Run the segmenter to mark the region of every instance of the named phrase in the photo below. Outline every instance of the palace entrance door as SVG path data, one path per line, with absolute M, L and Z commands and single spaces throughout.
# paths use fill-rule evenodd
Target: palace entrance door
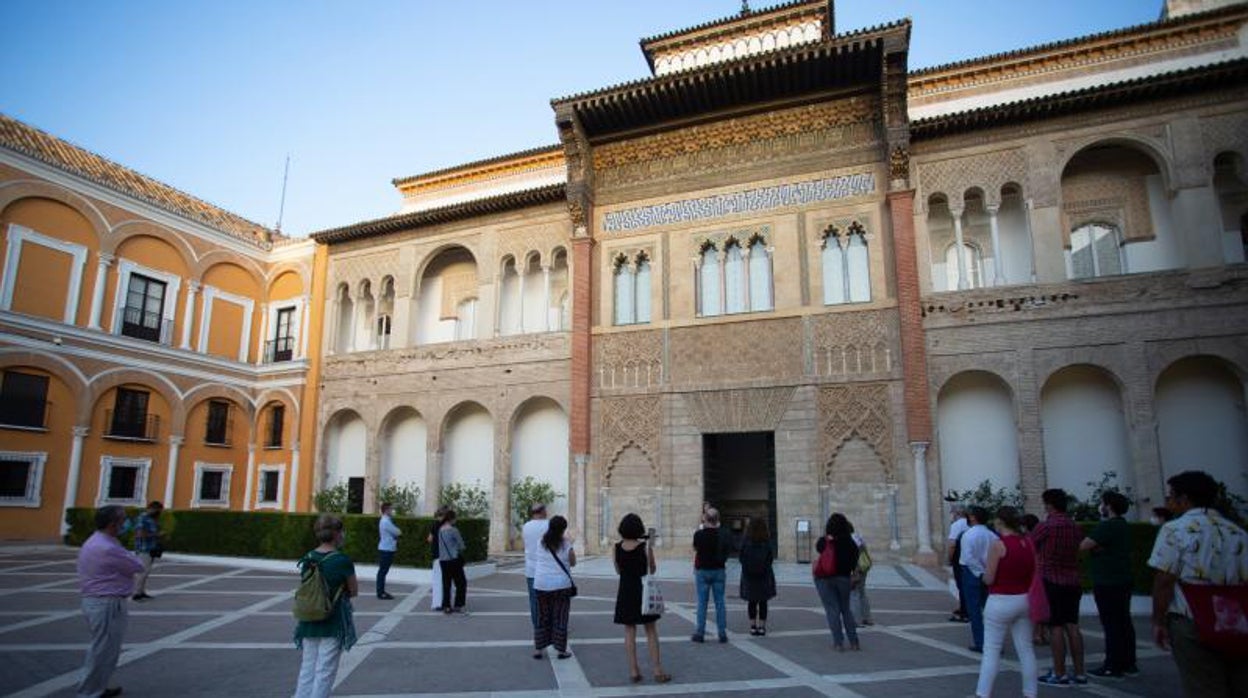
M 704 501 L 709 502 L 721 512 L 721 524 L 733 533 L 734 544 L 739 546 L 750 518 L 765 517 L 771 532 L 773 547 L 776 541 L 776 489 L 774 432 L 763 432 L 703 434 L 703 463 Z

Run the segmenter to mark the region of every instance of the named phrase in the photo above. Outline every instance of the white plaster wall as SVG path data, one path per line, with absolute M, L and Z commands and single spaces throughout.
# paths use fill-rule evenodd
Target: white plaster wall
M 563 496 L 550 504 L 551 514 L 568 514 L 569 475 L 569 430 L 568 417 L 554 401 L 543 400 L 530 404 L 517 419 L 512 439 L 511 476 L 513 484 L 531 476 L 537 480 L 548 482 Z
M 1230 490 L 1248 497 L 1248 419 L 1246 415 L 1244 387 L 1234 374 L 1213 359 L 1198 358 L 1183 361 L 1167 370 L 1158 382 L 1156 402 L 1163 476 L 1168 477 L 1189 469 L 1204 470 L 1226 484 Z
M 998 213 L 998 232 L 1001 245 L 1001 255 L 1004 277 L 1002 284 L 1013 284 L 1030 283 L 1032 274 L 1032 246 L 1025 218 L 1026 213 L 1020 198 L 1006 196 Z
M 423 491 L 426 480 L 427 454 L 427 424 L 418 414 L 409 414 L 392 424 L 389 430 L 384 450 L 384 461 L 381 474 L 382 484 L 413 484 L 422 488 L 422 496 L 428 496 Z
M 500 312 L 500 333 L 504 335 L 513 335 L 520 333 L 520 317 L 521 301 L 519 291 L 519 277 L 515 272 L 514 268 L 508 266 L 505 271 L 501 285 Z
M 1062 488 L 1082 498 L 1091 492 L 1088 482 L 1098 483 L 1105 471 L 1116 472 L 1118 487 L 1134 487 L 1134 477 L 1122 404 L 1117 384 L 1101 370 L 1088 366 L 1075 366 L 1064 369 L 1051 377 L 1042 392 L 1041 411 L 1047 486 Z
M 417 344 L 428 344 L 451 341 L 455 340 L 455 320 L 440 320 L 440 301 L 442 294 L 442 286 L 441 279 L 435 276 L 425 278 L 420 289 L 420 298 L 417 309 L 416 340 Z
M 448 427 L 446 436 L 442 480 L 443 484 L 458 483 L 478 486 L 488 493 L 492 492 L 494 467 L 494 430 L 492 418 L 484 408 L 473 406 L 466 406 L 459 410 Z
M 353 417 L 336 419 L 327 430 L 326 461 L 326 475 L 325 486 L 331 486 L 344 482 L 351 477 L 364 477 L 367 443 L 367 430 L 362 418 Z
M 971 489 L 987 478 L 995 488 L 1012 488 L 1019 483 L 1019 460 L 1013 403 L 1005 386 L 994 376 L 980 372 L 970 372 L 954 377 L 940 393 L 937 410 L 938 443 L 940 450 L 942 491 Z
M 546 331 L 546 324 L 548 317 L 548 309 L 545 303 L 545 277 L 539 266 L 535 267 L 526 274 L 524 291 L 522 300 L 523 306 L 523 332 L 529 333 Z
M 1171 213 L 1170 200 L 1166 192 L 1160 174 L 1148 175 L 1145 180 L 1148 193 L 1154 235 L 1154 239 L 1149 241 L 1130 242 L 1124 246 L 1128 273 L 1136 273 L 1180 268 L 1185 266 L 1185 256 L 1182 251 L 1182 241 L 1176 231 Z
M 344 299 L 339 301 L 339 315 L 337 319 L 337 335 L 335 343 L 337 351 L 341 353 L 352 351 L 351 342 L 352 331 L 354 320 L 354 303 L 348 299 Z

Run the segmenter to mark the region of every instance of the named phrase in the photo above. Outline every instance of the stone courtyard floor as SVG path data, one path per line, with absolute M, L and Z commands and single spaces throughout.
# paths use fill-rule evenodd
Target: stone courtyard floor
M 611 622 L 616 584 L 608 559 L 587 560 L 575 569 L 581 594 L 572 604 L 570 660 L 533 660 L 525 584 L 520 568 L 480 569 L 469 585 L 469 617 L 446 617 L 429 611 L 428 587 L 420 570 L 392 572 L 390 587 L 397 600 L 381 602 L 374 597 L 371 568 L 360 566 L 361 594 L 354 608 L 360 643 L 342 659 L 335 696 L 443 695 L 500 697 L 670 695 L 713 696 L 887 696 L 960 697 L 973 695 L 980 657 L 968 650 L 969 627 L 946 621 L 952 601 L 942 582 L 922 568 L 877 562 L 869 582 L 875 625 L 860 630 L 863 652 L 835 653 L 806 565 L 779 567 L 780 594 L 773 602 L 766 638 L 750 637 L 744 603 L 735 598 L 735 582 L 729 581 L 729 643 L 691 644 L 695 598 L 685 562 L 660 562 L 669 611 L 659 623 L 664 666 L 674 679 L 660 686 L 649 680 L 643 640 L 639 645 L 646 682 L 630 684 L 620 628 Z M 157 565 L 148 586 L 154 600 L 132 604 L 125 648 L 112 684 L 123 686 L 126 696 L 291 696 L 300 659 L 292 644 L 291 598 L 296 576 L 284 563 L 244 567 L 224 561 L 173 555 Z M 78 609 L 73 549 L 49 546 L 0 549 L 0 695 L 72 696 L 89 633 Z M 1142 675 L 1120 681 L 1103 681 L 1072 689 L 1041 688 L 1041 695 L 1179 696 L 1178 674 L 1170 657 L 1149 646 L 1147 618 L 1136 617 Z M 998 696 L 1020 696 L 1021 683 L 1013 653 L 1009 649 L 995 690 Z M 1094 616 L 1083 622 L 1090 667 L 1098 665 L 1104 640 Z M 1036 648 L 1042 674 L 1050 666 L 1048 648 Z

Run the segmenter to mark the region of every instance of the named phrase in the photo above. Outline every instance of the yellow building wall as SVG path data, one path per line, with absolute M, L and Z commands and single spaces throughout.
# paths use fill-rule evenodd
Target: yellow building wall
M 108 412 L 113 409 L 116 397 L 116 389 L 110 389 L 102 395 L 92 411 L 89 435 L 84 444 L 84 452 L 76 506 L 85 507 L 94 507 L 98 500 L 101 481 L 101 457 L 106 455 L 129 458 L 151 458 L 151 463 L 145 497 L 148 501 L 162 498 L 167 477 L 167 464 L 172 410 L 167 402 L 159 392 L 143 384 L 123 384 L 125 388 L 149 392 L 148 415 L 156 415 L 161 419 L 155 442 L 147 442 L 105 438 L 110 425 L 107 419 Z
M 321 369 L 320 361 L 315 358 L 322 356 L 322 342 L 328 268 L 328 246 L 317 243 L 313 263 L 311 302 L 308 325 L 308 356 L 311 358 L 301 401 L 300 423 L 298 428 L 301 456 L 300 474 L 297 492 L 297 510 L 311 512 L 313 487 L 319 436 L 316 422 L 319 376 Z
M 4 367 L 4 370 L 16 370 L 29 374 L 49 376 L 48 395 L 49 407 L 46 431 L 32 431 L 12 429 L 0 429 L 0 450 L 23 452 L 47 452 L 47 459 L 44 465 L 39 508 L 11 507 L 0 507 L 0 540 L 54 540 L 60 535 L 61 514 L 65 491 L 72 442 L 75 396 L 69 387 L 54 375 L 38 368 L 15 365 Z
M 170 330 L 175 341 L 180 334 L 183 321 L 184 297 L 187 291 L 185 280 L 190 278 L 187 264 L 177 249 L 163 240 L 152 236 L 139 234 L 126 239 L 116 248 L 116 260 L 127 259 L 148 268 L 179 276 L 184 280 L 176 297 L 165 297 L 166 308 L 171 303 L 175 304 L 173 309 L 174 327 Z M 102 315 L 102 326 L 109 331 L 113 331 L 112 323 L 114 319 L 110 310 L 115 304 L 119 275 L 115 270 L 116 262 L 110 273 L 105 295 L 105 311 Z
M 251 299 L 253 303 L 250 333 L 251 343 L 248 349 L 247 361 L 254 363 L 258 358 L 257 348 L 263 320 L 262 306 L 263 302 L 262 288 L 255 278 L 245 270 L 234 264 L 225 263 L 214 265 L 203 274 L 202 283 L 234 295 Z M 232 303 L 216 302 L 213 308 L 209 331 L 209 347 L 205 352 L 234 360 L 238 357 L 238 343 L 242 336 L 243 308 Z M 229 319 L 216 314 L 225 308 Z M 228 352 L 221 350 L 224 345 L 234 348 Z
M 73 266 L 73 257 L 68 253 L 28 241 L 23 244 L 14 287 L 11 309 L 17 312 L 63 322 Z
M 90 306 L 98 264 L 99 241 L 91 223 L 75 209 L 60 202 L 41 198 L 29 198 L 16 201 L 6 207 L 0 217 L 0 227 L 7 243 L 9 223 L 16 223 L 41 234 L 81 245 L 89 250 L 83 271 L 77 315 L 76 324 L 85 326 L 89 320 Z M 7 245 L 0 245 L 0 269 L 4 266 Z M 23 258 L 32 249 L 47 249 L 34 245 L 23 245 Z M 62 319 L 64 306 L 60 305 L 61 311 L 54 317 L 58 320 Z M 15 288 L 15 302 L 18 296 Z M 44 289 L 41 282 L 39 288 Z M 18 281 L 23 281 L 20 275 Z
M 298 274 L 291 272 L 284 272 L 276 278 L 270 286 L 269 295 L 270 302 L 275 301 L 286 300 L 298 297 L 303 294 L 303 281 Z
M 216 298 L 212 304 L 207 346 L 200 349 L 205 353 L 231 360 L 238 360 L 244 314 L 244 308 L 232 302 Z
M 185 438 L 179 457 L 178 475 L 175 484 L 174 507 L 181 509 L 190 508 L 195 492 L 195 462 L 214 464 L 229 464 L 233 466 L 230 482 L 230 507 L 236 509 L 242 509 L 247 463 L 247 448 L 251 438 L 250 417 L 241 405 L 234 401 L 230 401 L 230 426 L 227 435 L 229 446 L 210 445 L 206 443 L 207 430 L 208 400 L 204 400 L 190 408 L 183 430 Z

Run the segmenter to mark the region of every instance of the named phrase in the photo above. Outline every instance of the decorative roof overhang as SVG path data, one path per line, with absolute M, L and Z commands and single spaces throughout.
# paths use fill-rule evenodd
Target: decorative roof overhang
M 909 44 L 910 20 L 838 36 L 819 43 L 802 45 L 708 66 L 698 70 L 645 79 L 589 93 L 552 100 L 554 109 L 571 108 L 589 140 L 597 141 L 689 120 L 711 113 L 745 109 L 753 105 L 793 103 L 822 94 L 858 87 L 879 88 L 886 45 L 892 50 Z
M 333 244 L 466 219 L 478 216 L 505 212 L 545 204 L 565 201 L 565 184 L 557 184 L 538 188 L 480 199 L 453 205 L 366 221 L 347 226 L 312 233 L 310 237 L 320 243 Z
M 910 125 L 912 139 L 916 141 L 987 128 L 1003 124 L 1047 119 L 1069 114 L 1225 88 L 1238 88 L 1240 95 L 1248 94 L 1248 59 L 1239 59 L 1212 65 L 1203 66 L 1078 90 L 914 121 Z
M 414 186 L 432 186 L 449 181 L 467 179 L 510 172 L 535 165 L 547 164 L 548 160 L 562 158 L 562 148 L 556 144 L 528 149 L 516 152 L 487 158 L 419 174 L 392 179 L 392 184 L 397 188 L 402 189 Z

